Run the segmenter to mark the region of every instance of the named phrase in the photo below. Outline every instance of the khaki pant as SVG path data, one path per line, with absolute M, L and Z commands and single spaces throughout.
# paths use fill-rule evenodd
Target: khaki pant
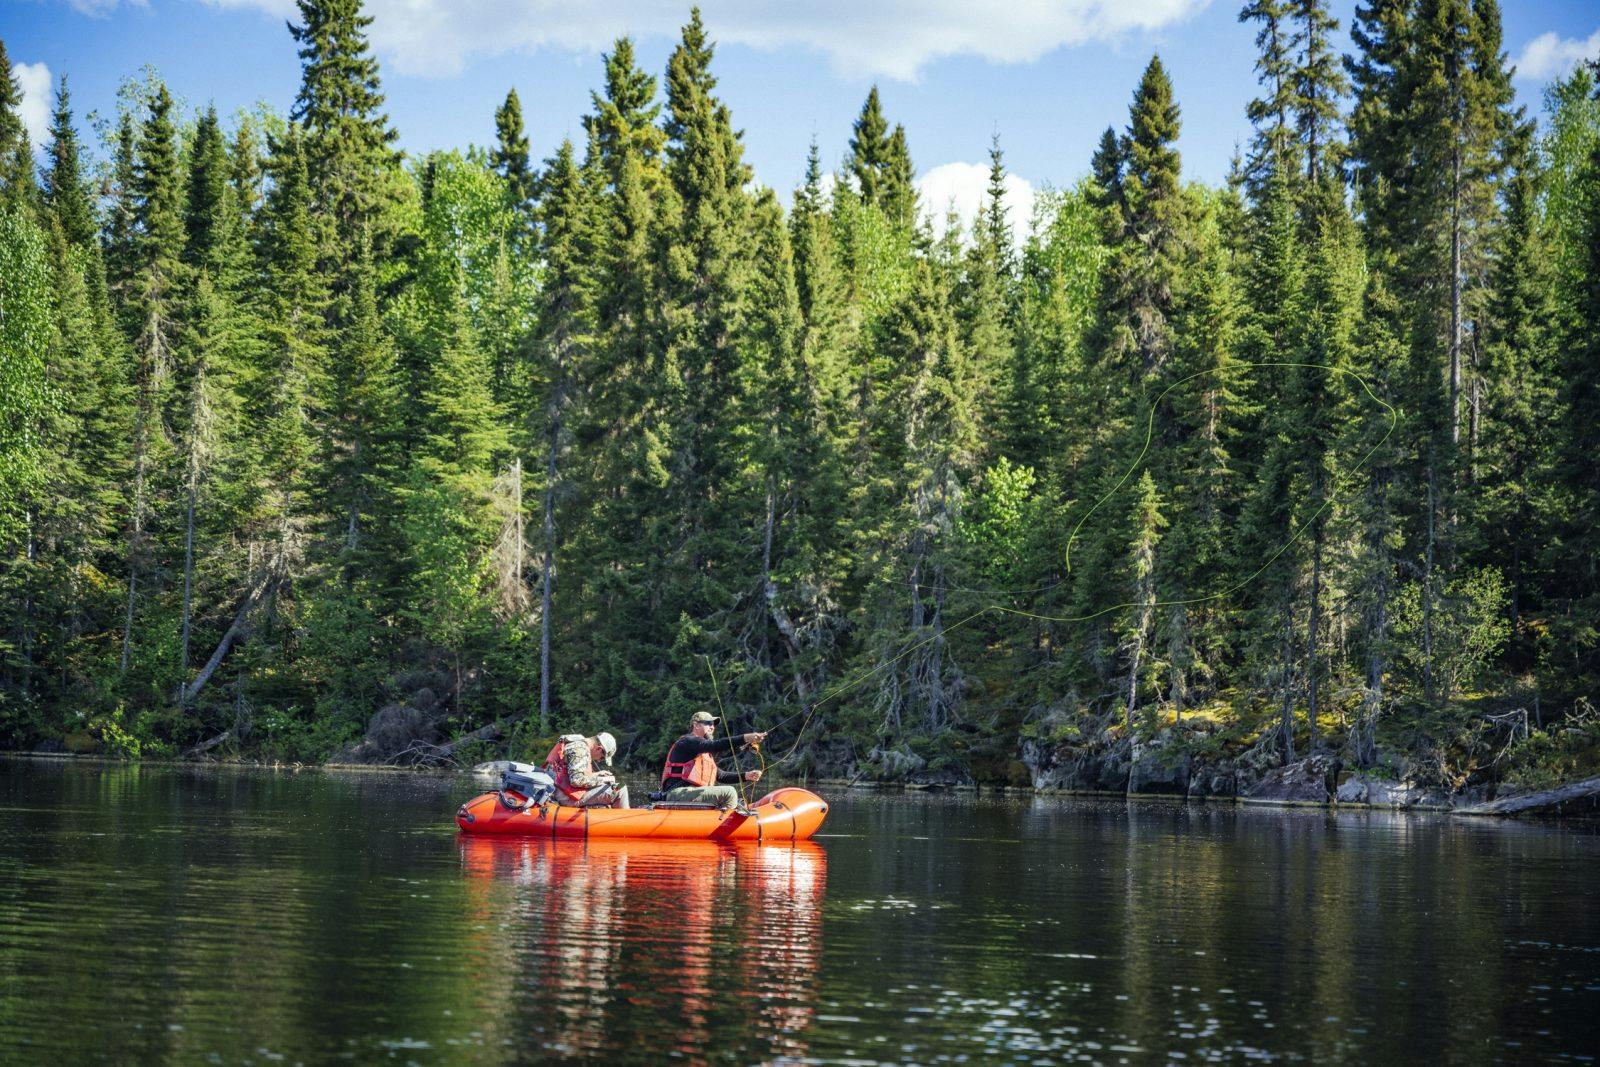
M 667 802 L 694 803 L 714 803 L 724 811 L 739 805 L 740 797 L 737 788 L 732 785 L 714 785 L 705 787 L 695 786 L 677 787 L 667 791 L 663 799 Z
M 584 807 L 614 807 L 627 810 L 630 806 L 627 787 L 607 783 L 591 788 L 576 798 L 565 798 L 563 802 L 565 806 Z

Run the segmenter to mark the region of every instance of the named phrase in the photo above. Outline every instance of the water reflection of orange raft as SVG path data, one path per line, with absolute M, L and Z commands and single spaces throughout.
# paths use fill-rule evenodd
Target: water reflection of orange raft
M 718 841 L 795 841 L 810 838 L 822 824 L 828 809 L 826 802 L 806 789 L 787 787 L 770 792 L 752 805 L 749 814 L 702 809 L 652 808 L 625 809 L 563 807 L 555 805 L 519 809 L 506 804 L 499 792 L 487 792 L 463 804 L 455 817 L 462 831 L 473 834 L 540 835 L 555 837 L 688 839 Z

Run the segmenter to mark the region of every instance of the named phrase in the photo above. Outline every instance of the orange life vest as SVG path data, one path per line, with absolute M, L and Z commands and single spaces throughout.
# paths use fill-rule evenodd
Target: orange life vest
M 565 735 L 556 741 L 545 762 L 547 769 L 554 779 L 558 790 L 568 797 L 575 798 L 579 797 L 586 791 L 575 787 L 571 782 L 565 757 L 565 749 L 572 742 L 582 743 L 584 739 L 582 735 Z
M 685 780 L 696 786 L 710 786 L 717 784 L 718 768 L 714 758 L 708 753 L 702 753 L 687 761 L 672 761 L 672 751 L 670 747 L 662 776 L 662 784 L 673 778 Z M 679 741 L 690 738 L 694 735 L 685 735 Z

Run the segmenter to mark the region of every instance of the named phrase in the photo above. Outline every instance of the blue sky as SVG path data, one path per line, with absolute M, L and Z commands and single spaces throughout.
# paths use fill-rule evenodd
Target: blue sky
M 1020 195 L 1041 184 L 1068 185 L 1085 171 L 1097 137 L 1108 123 L 1123 125 L 1131 92 L 1150 53 L 1159 51 L 1171 72 L 1183 117 L 1181 148 L 1188 177 L 1220 181 L 1236 144 L 1249 135 L 1243 107 L 1254 91 L 1252 28 L 1235 21 L 1240 0 L 1011 0 L 999 4 L 946 0 L 704 0 L 704 18 L 719 47 L 714 67 L 758 178 L 787 195 L 802 174 L 807 143 L 816 135 L 827 166 L 838 164 L 867 88 L 878 83 L 890 121 L 904 122 L 927 200 L 965 202 L 976 192 L 991 136 L 998 132 Z M 659 75 L 689 5 L 687 0 L 368 0 L 389 109 L 405 148 L 416 151 L 493 141 L 493 110 L 512 84 L 519 90 L 536 155 L 548 155 L 563 136 L 580 136 L 580 119 L 601 76 L 601 53 L 618 32 L 634 34 L 642 64 Z M 286 110 L 298 84 L 298 64 L 283 21 L 294 12 L 292 0 L 0 0 L 0 28 L 36 122 L 43 118 L 45 78 L 68 73 L 78 113 L 112 110 L 118 83 L 150 63 L 191 107 L 214 101 L 225 113 L 261 100 Z M 1503 0 L 1506 50 L 1523 68 L 1516 82 L 1520 99 L 1537 113 L 1542 84 L 1582 55 L 1600 53 L 1600 7 L 1591 0 Z M 1354 0 L 1334 0 L 1344 42 Z

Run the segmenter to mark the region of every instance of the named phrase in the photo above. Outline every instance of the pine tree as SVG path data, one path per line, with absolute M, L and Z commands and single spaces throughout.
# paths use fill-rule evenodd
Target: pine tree
M 495 170 L 505 180 L 511 203 L 520 213 L 531 210 L 535 189 L 535 176 L 531 168 L 529 142 L 525 131 L 520 100 L 516 91 L 513 87 L 495 113 L 497 143 L 492 158 Z

